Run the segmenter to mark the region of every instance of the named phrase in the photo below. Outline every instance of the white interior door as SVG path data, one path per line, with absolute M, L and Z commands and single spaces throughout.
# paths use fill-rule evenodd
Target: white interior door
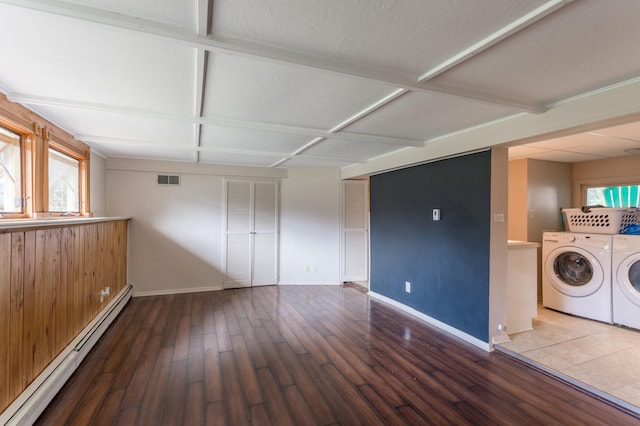
M 224 288 L 248 287 L 256 285 L 264 285 L 277 284 L 278 238 L 278 184 L 274 181 L 258 181 L 226 180 L 226 194 L 225 271 Z
M 342 225 L 343 229 L 342 236 L 342 281 L 356 281 L 360 282 L 368 281 L 368 260 L 369 256 L 368 241 L 368 182 L 363 180 L 344 180 L 342 191 Z
M 254 188 L 253 231 L 253 270 L 252 285 L 269 285 L 277 283 L 277 248 L 278 210 L 277 206 L 278 192 L 278 187 L 276 182 L 256 182 L 252 184 Z

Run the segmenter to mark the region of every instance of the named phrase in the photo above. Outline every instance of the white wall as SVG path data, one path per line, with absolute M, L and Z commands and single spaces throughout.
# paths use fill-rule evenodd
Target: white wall
M 96 217 L 105 216 L 107 215 L 106 200 L 106 161 L 103 157 L 99 156 L 94 153 L 91 153 L 90 162 L 90 174 L 89 178 L 90 184 L 90 209 Z
M 223 270 L 222 260 L 223 188 L 224 177 L 253 177 L 282 179 L 281 194 L 281 231 L 280 282 L 290 284 L 337 284 L 339 279 L 339 170 L 295 170 L 287 172 L 281 169 L 267 169 L 215 166 L 122 159 L 110 159 L 107 163 L 107 206 L 110 215 L 132 217 L 130 229 L 129 281 L 134 283 L 134 295 L 156 294 L 217 289 L 222 288 Z M 182 179 L 180 187 L 157 186 L 155 179 L 158 171 L 180 174 Z M 313 265 L 313 272 L 305 272 L 305 264 Z
M 288 169 L 288 178 L 282 180 L 281 195 L 280 284 L 332 284 L 336 285 L 340 283 L 340 171 L 336 169 Z
M 506 242 L 508 235 L 508 226 L 506 222 L 498 222 L 493 220 L 494 215 L 508 213 L 508 150 L 497 148 L 491 150 L 491 216 L 492 220 L 490 226 L 490 277 L 489 300 L 489 342 L 502 333 L 498 331 L 498 324 L 507 324 L 508 284 L 508 276 L 506 259 L 508 255 Z
M 143 171 L 108 170 L 107 179 L 108 207 L 111 215 L 132 217 L 129 236 L 129 280 L 134 286 L 134 294 L 156 294 L 203 289 L 221 288 L 222 280 L 221 269 L 222 184 L 223 178 L 219 176 L 188 174 L 181 174 L 182 184 L 177 187 L 156 186 L 156 173 Z
M 544 231 L 562 231 L 560 209 L 571 207 L 571 188 L 572 164 L 528 159 L 527 179 L 528 197 L 528 214 L 527 241 L 534 242 L 542 242 L 542 235 Z

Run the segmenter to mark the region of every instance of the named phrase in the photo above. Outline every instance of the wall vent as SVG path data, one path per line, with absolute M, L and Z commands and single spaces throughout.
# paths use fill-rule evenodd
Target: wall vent
M 157 177 L 157 184 L 160 185 L 169 185 L 176 186 L 180 185 L 180 176 L 178 175 L 174 175 L 158 174 Z

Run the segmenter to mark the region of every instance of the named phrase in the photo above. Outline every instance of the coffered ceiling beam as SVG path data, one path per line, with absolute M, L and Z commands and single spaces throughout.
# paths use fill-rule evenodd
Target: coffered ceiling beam
M 9 100 L 27 105 L 59 107 L 106 112 L 127 115 L 135 115 L 154 119 L 175 121 L 223 127 L 237 128 L 316 137 L 332 138 L 362 142 L 404 146 L 424 146 L 424 141 L 402 138 L 398 138 L 341 131 L 330 131 L 314 128 L 244 120 L 233 119 L 220 117 L 197 117 L 174 113 L 96 103 L 28 95 L 24 94 L 8 93 L 7 96 Z
M 336 133 L 320 129 L 288 125 L 231 119 L 220 117 L 202 117 L 200 120 L 202 124 L 207 124 L 225 127 L 233 127 L 260 130 L 290 134 L 294 134 L 317 137 L 331 138 L 361 142 L 405 146 L 424 146 L 424 141 L 401 138 L 398 138 L 341 131 Z
M 165 144 L 160 144 L 156 141 L 124 138 L 118 138 L 87 135 L 78 135 L 85 141 L 113 146 L 124 145 L 131 147 L 149 148 L 155 150 L 174 150 L 228 154 L 235 154 L 251 156 L 259 156 L 273 158 L 284 158 L 288 159 L 300 156 L 288 153 L 231 148 L 219 147 L 194 147 L 188 144 L 173 144 L 169 143 Z M 364 159 L 345 156 L 341 156 L 305 155 L 301 156 L 308 158 L 358 163 Z
M 195 70 L 196 68 L 195 85 L 195 94 L 194 98 L 195 102 L 194 109 L 194 117 L 201 117 L 204 101 L 205 92 L 206 74 L 208 52 L 203 49 L 196 49 L 196 63 Z M 194 122 L 194 145 L 197 147 L 201 145 L 201 124 L 198 122 Z M 199 157 L 196 152 L 195 161 L 199 162 Z
M 50 13 L 117 28 L 125 31 L 139 33 L 162 38 L 194 48 L 200 48 L 217 53 L 235 54 L 283 64 L 317 70 L 368 81 L 396 88 L 428 93 L 438 93 L 476 101 L 497 106 L 509 108 L 524 112 L 542 113 L 547 110 L 544 105 L 530 104 L 509 96 L 486 92 L 474 89 L 440 85 L 418 81 L 412 76 L 386 70 L 376 69 L 370 66 L 350 63 L 329 58 L 314 56 L 303 53 L 238 39 L 204 36 L 179 27 L 107 11 L 73 3 L 61 2 L 53 0 L 0 0 L 3 3 Z
M 331 133 L 338 133 L 343 129 L 354 123 L 384 106 L 407 93 L 409 92 L 404 89 L 397 89 L 392 93 L 352 116 L 335 126 L 328 131 Z M 312 147 L 326 140 L 326 137 L 319 136 L 315 138 L 292 153 L 292 157 L 300 154 Z M 288 158 L 284 158 L 276 163 L 270 167 L 278 166 L 289 160 Z
M 31 105 L 42 106 L 46 106 L 104 112 L 145 117 L 155 119 L 185 122 L 197 122 L 197 119 L 191 114 L 180 114 L 172 112 L 125 106 L 73 100 L 69 99 L 48 97 L 21 93 L 13 93 L 9 91 L 5 92 L 8 99 L 14 102 Z
M 509 37 L 526 28 L 536 22 L 561 8 L 574 0 L 551 0 L 497 31 L 481 40 L 442 63 L 423 74 L 418 79 L 419 83 L 429 80 L 466 61 L 476 55 L 486 50 Z
M 195 106 L 194 115 L 201 118 L 204 101 L 206 78 L 206 73 L 208 58 L 208 51 L 202 48 L 196 48 L 196 59 L 195 94 L 194 98 L 195 102 Z M 213 0 L 197 0 L 196 9 L 196 31 L 198 35 L 204 37 L 208 36 L 210 32 L 212 3 Z M 197 147 L 201 146 L 201 137 L 202 131 L 200 123 L 194 123 L 194 145 Z M 194 156 L 195 163 L 200 161 L 199 151 L 195 151 Z
M 206 36 L 210 33 L 211 17 L 212 6 L 213 0 L 197 0 L 196 11 L 196 24 L 197 32 L 199 36 Z

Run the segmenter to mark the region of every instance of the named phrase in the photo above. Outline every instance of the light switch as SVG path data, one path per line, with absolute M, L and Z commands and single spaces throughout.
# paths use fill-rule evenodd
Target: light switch
M 432 213 L 433 215 L 433 220 L 435 221 L 439 221 L 440 219 L 440 209 L 433 209 Z

